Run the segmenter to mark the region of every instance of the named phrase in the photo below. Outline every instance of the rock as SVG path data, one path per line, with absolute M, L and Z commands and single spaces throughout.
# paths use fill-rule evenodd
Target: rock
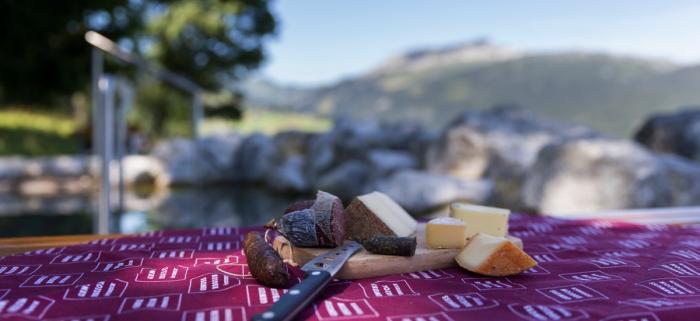
M 434 147 L 429 149 L 427 159 L 427 166 L 429 170 L 439 173 L 448 174 L 452 176 L 468 179 L 478 179 L 484 176 L 491 154 L 488 143 L 484 134 L 473 128 L 466 126 L 457 126 L 446 131 L 441 141 Z
M 164 179 L 167 185 L 190 185 L 200 183 L 209 170 L 208 165 L 198 157 L 196 146 L 191 140 L 183 139 L 175 139 L 158 144 L 154 150 L 153 155 L 165 164 L 166 171 L 166 175 Z
M 599 135 L 588 128 L 577 126 L 571 126 L 539 119 L 532 113 L 516 107 L 498 107 L 490 110 L 477 112 L 465 112 L 449 125 L 435 144 L 428 149 L 425 166 L 431 171 L 471 180 L 488 179 L 494 183 L 494 197 L 490 201 L 492 205 L 501 206 L 513 209 L 525 209 L 522 199 L 522 188 L 526 174 L 533 165 L 541 149 L 548 144 L 563 140 L 585 137 L 594 137 Z
M 386 137 L 385 137 L 379 123 L 375 121 L 359 121 L 349 118 L 340 118 L 335 121 L 335 125 L 330 133 L 333 137 L 334 142 L 338 150 L 346 154 L 340 157 L 345 159 L 353 157 L 357 154 L 372 148 L 381 147 Z
M 42 177 L 54 177 L 59 178 L 74 177 L 76 178 L 90 174 L 90 160 L 88 156 L 74 155 L 69 156 L 43 157 L 36 158 L 20 157 L 13 156 L 11 157 L 0 157 L 0 180 L 14 180 L 35 178 Z
M 168 176 L 166 172 L 165 167 L 161 161 L 154 157 L 142 155 L 129 155 L 124 157 L 122 165 L 123 169 L 124 181 L 127 186 L 134 185 L 152 185 L 159 186 L 166 185 Z M 112 182 L 118 182 L 118 173 L 114 172 Z
M 640 143 L 655 151 L 665 153 L 671 153 L 695 160 L 700 162 L 700 106 L 696 106 L 671 114 L 656 114 L 649 117 L 635 135 L 634 139 Z
M 304 192 L 309 190 L 309 184 L 304 174 L 304 157 L 299 155 L 294 155 L 289 157 L 281 164 L 270 171 L 270 174 L 267 178 L 267 186 L 275 191 L 282 192 L 290 192 L 297 193 Z
M 414 170 L 404 170 L 376 183 L 376 190 L 383 192 L 388 195 L 408 211 L 414 214 L 429 211 L 456 201 L 468 201 L 476 203 L 485 203 L 491 195 L 492 189 L 492 184 L 486 181 L 470 181 L 449 176 Z
M 487 111 L 463 113 L 449 125 L 435 146 L 429 150 L 427 160 L 428 169 L 434 171 L 468 179 L 476 179 L 484 177 L 491 161 L 494 156 L 498 157 L 503 165 L 527 169 L 535 162 L 538 152 L 546 145 L 556 141 L 582 137 L 598 136 L 595 132 L 590 129 L 580 126 L 572 126 L 538 119 L 533 113 L 516 107 L 498 107 Z
M 234 168 L 234 176 L 239 180 L 250 183 L 263 183 L 267 177 L 268 173 L 273 167 L 276 154 L 275 144 L 271 138 L 265 135 L 256 133 L 249 136 L 243 141 L 237 153 Z
M 309 144 L 309 140 L 316 136 L 316 133 L 311 133 L 299 131 L 286 131 L 276 134 L 273 138 L 273 140 L 278 154 L 284 159 L 297 155 L 305 155 Z
M 0 157 L 0 181 L 5 181 L 19 179 L 23 178 L 27 176 L 25 165 L 27 160 L 21 157 Z
M 88 156 L 74 155 L 69 156 L 59 156 L 39 159 L 42 163 L 41 176 L 60 177 L 76 177 L 90 174 L 90 159 Z
M 163 162 L 167 173 L 165 181 L 168 185 L 187 185 L 215 183 L 233 181 L 232 171 L 237 150 L 240 144 L 240 137 L 236 135 L 221 135 L 206 137 L 196 141 L 179 138 L 161 143 L 154 150 L 153 155 Z
M 370 150 L 368 154 L 367 152 L 366 160 L 371 169 L 371 177 L 382 177 L 387 176 L 399 170 L 412 169 L 417 168 L 417 161 L 411 153 L 407 152 L 383 149 Z
M 204 158 L 204 161 L 211 165 L 217 173 L 220 179 L 223 173 L 228 173 L 233 169 L 236 153 L 242 141 L 242 137 L 236 134 L 223 134 L 221 135 L 213 135 L 202 138 L 196 142 L 197 149 L 199 153 L 200 157 Z M 231 180 L 226 178 L 223 180 Z M 217 179 L 213 179 L 215 182 Z
M 315 185 L 315 183 L 322 174 L 332 167 L 336 159 L 336 155 L 334 143 L 334 136 L 328 133 L 319 134 L 309 139 L 307 149 L 307 154 L 305 168 L 305 172 L 308 179 L 311 183 Z
M 533 168 L 528 172 L 523 191 L 525 204 L 542 213 L 563 215 L 567 213 L 586 212 L 628 208 L 644 208 L 674 205 L 675 184 L 679 187 L 687 183 L 680 181 L 674 183 L 667 178 L 666 171 L 670 168 L 657 157 L 641 146 L 630 141 L 605 138 L 591 138 L 565 141 L 549 145 L 541 151 Z
M 681 157 L 673 155 L 662 155 L 658 157 L 664 170 L 664 175 L 667 179 L 672 191 L 671 196 L 671 204 L 674 206 L 695 206 L 700 205 L 700 164 L 693 162 Z
M 345 201 L 349 201 L 356 196 L 361 194 L 367 191 L 365 186 L 369 176 L 369 169 L 367 165 L 360 161 L 356 160 L 350 160 L 330 170 L 318 178 L 316 188 L 333 194 Z

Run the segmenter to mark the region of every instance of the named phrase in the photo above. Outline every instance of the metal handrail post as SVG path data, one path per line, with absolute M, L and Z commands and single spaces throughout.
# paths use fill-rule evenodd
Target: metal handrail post
M 91 70 L 92 86 L 91 90 L 92 102 L 92 118 L 91 139 L 92 155 L 100 155 L 100 145 L 101 139 L 98 127 L 101 121 L 100 111 L 99 111 L 101 103 L 101 93 L 99 87 L 99 81 L 102 76 L 104 67 L 104 57 L 101 51 L 97 48 L 93 48 L 91 54 Z
M 101 110 L 101 120 L 103 132 L 101 143 L 101 151 L 100 155 L 101 171 L 100 175 L 101 179 L 101 186 L 98 204 L 97 218 L 95 222 L 95 231 L 99 234 L 107 234 L 109 231 L 109 222 L 111 211 L 111 185 L 110 181 L 111 169 L 111 162 L 113 158 L 114 144 L 114 103 L 115 83 L 113 78 L 109 76 L 102 76 L 99 81 L 99 88 L 102 104 L 100 104 Z
M 198 92 L 193 94 L 192 101 L 192 106 L 193 110 L 192 117 L 192 131 L 193 139 L 196 140 L 200 139 L 201 122 L 204 116 L 201 94 Z

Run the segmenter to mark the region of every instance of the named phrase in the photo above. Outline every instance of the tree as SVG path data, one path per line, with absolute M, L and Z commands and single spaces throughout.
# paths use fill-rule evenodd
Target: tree
M 276 24 L 267 0 L 206 0 L 198 1 L 176 0 L 169 1 L 141 0 L 75 0 L 59 2 L 36 0 L 0 0 L 0 100 L 6 103 L 41 104 L 88 89 L 90 49 L 82 37 L 87 30 L 96 30 L 136 53 L 142 55 L 166 68 L 191 78 L 209 90 L 217 90 L 226 82 L 241 76 L 249 69 L 257 67 L 263 59 L 263 40 L 274 33 Z

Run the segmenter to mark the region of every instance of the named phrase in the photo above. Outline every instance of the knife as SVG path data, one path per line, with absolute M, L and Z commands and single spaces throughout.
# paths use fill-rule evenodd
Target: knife
M 291 320 L 309 304 L 323 289 L 351 256 L 361 249 L 361 245 L 356 242 L 352 241 L 338 247 L 330 250 L 306 263 L 301 269 L 306 273 L 304 279 L 299 283 L 294 286 L 266 311 L 260 314 L 255 315 L 251 320 L 256 321 L 284 321 Z

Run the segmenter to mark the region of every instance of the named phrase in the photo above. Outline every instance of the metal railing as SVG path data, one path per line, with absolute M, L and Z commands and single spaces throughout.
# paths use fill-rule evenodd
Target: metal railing
M 192 96 L 192 133 L 195 140 L 200 136 L 200 125 L 203 118 L 203 109 L 201 96 L 204 91 L 202 87 L 182 76 L 162 68 L 156 67 L 137 55 L 129 53 L 113 41 L 94 31 L 88 31 L 85 35 L 85 40 L 93 46 L 91 58 L 92 88 L 92 130 L 93 152 L 98 158 L 100 162 L 99 170 L 100 186 L 94 229 L 95 233 L 104 234 L 109 232 L 112 209 L 112 175 L 116 170 L 118 178 L 117 202 L 119 210 L 123 209 L 124 190 L 123 159 L 126 153 L 127 137 L 126 114 L 133 106 L 133 86 L 124 78 L 104 73 L 104 53 L 135 66 L 158 79 L 186 92 Z

